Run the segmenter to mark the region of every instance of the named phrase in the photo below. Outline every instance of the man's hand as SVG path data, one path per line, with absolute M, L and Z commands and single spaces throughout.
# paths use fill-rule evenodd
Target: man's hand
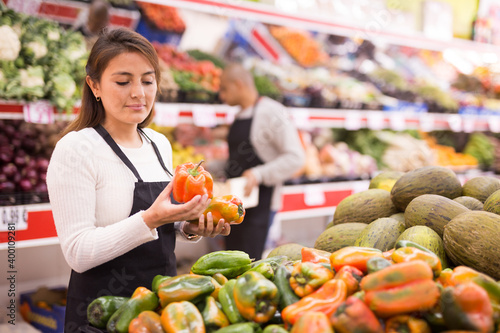
M 244 190 L 244 196 L 247 197 L 249 196 L 254 188 L 259 185 L 257 179 L 251 169 L 247 169 L 249 170 L 244 171 L 242 175 L 246 180 L 246 184 Z

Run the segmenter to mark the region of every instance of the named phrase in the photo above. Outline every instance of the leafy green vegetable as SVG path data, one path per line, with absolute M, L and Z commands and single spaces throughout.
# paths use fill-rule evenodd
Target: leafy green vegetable
M 204 52 L 199 50 L 190 50 L 186 52 L 193 58 L 197 60 L 206 60 L 210 61 L 217 67 L 223 69 L 225 66 L 225 62 L 221 59 L 213 55 Z

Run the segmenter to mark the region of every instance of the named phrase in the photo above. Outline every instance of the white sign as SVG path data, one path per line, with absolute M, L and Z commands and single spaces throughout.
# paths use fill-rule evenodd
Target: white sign
M 0 216 L 1 220 L 0 227 L 0 232 L 25 230 L 28 229 L 27 218 L 28 214 L 25 206 L 20 205 L 18 206 L 10 206 L 0 207 Z
M 32 16 L 36 16 L 38 13 L 41 2 L 41 0 L 9 0 L 8 3 L 8 7 L 14 10 L 14 11 L 24 13 Z
M 490 131 L 494 133 L 499 133 L 500 131 L 500 117 L 496 116 L 490 116 L 488 119 L 488 123 Z
M 32 102 L 24 105 L 23 108 L 24 120 L 27 122 L 42 124 L 49 124 L 54 123 L 54 108 L 49 102 L 45 100 L 40 100 L 42 101 Z
M 448 118 L 448 122 L 450 129 L 454 132 L 458 132 L 462 131 L 462 118 L 460 115 L 456 114 L 457 115 L 450 115 Z
M 201 127 L 215 127 L 217 124 L 217 119 L 215 109 L 215 107 L 211 105 L 194 105 L 192 109 L 193 118 L 193 122 L 196 126 Z
M 351 131 L 359 130 L 361 127 L 361 116 L 359 112 L 353 111 L 348 111 L 346 114 L 344 128 L 347 130 L 353 130 Z
M 326 200 L 325 194 L 323 190 L 322 189 L 315 186 L 306 186 L 304 189 L 304 201 L 307 206 L 320 206 L 324 204 L 325 204 Z
M 424 132 L 429 132 L 434 130 L 434 116 L 430 114 L 422 114 L 420 118 L 420 129 Z
M 382 130 L 385 126 L 384 124 L 385 118 L 383 114 L 378 112 L 369 112 L 367 115 L 367 128 L 368 128 L 372 130 Z
M 311 128 L 309 113 L 309 110 L 297 108 L 293 110 L 293 119 L 295 124 L 297 128 L 302 129 L 307 129 Z
M 178 125 L 179 111 L 180 113 L 179 106 L 165 103 L 156 103 L 155 106 L 155 112 L 154 121 L 157 125 L 161 126 L 170 127 L 174 127 Z
M 398 113 L 394 112 L 396 113 L 391 113 L 390 118 L 390 125 L 391 129 L 397 131 L 401 131 L 406 130 L 406 123 L 405 119 L 406 119 L 405 115 Z

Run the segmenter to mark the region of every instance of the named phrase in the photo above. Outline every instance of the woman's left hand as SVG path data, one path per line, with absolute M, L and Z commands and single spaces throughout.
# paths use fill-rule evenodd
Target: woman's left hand
M 206 222 L 204 214 L 201 215 L 197 224 L 193 222 L 188 222 L 183 224 L 183 231 L 187 234 L 193 234 L 205 237 L 214 237 L 218 235 L 222 235 L 225 236 L 229 235 L 231 229 L 230 224 L 224 221 L 224 219 L 220 219 L 216 225 L 214 224 L 211 212 L 208 212 Z

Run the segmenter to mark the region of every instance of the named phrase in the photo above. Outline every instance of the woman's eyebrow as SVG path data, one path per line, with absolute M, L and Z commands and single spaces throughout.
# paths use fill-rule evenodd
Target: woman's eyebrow
M 128 72 L 116 72 L 112 74 L 113 76 L 116 75 L 124 75 L 133 76 L 133 74 Z M 142 74 L 143 75 L 148 75 L 155 74 L 155 71 L 149 71 Z

